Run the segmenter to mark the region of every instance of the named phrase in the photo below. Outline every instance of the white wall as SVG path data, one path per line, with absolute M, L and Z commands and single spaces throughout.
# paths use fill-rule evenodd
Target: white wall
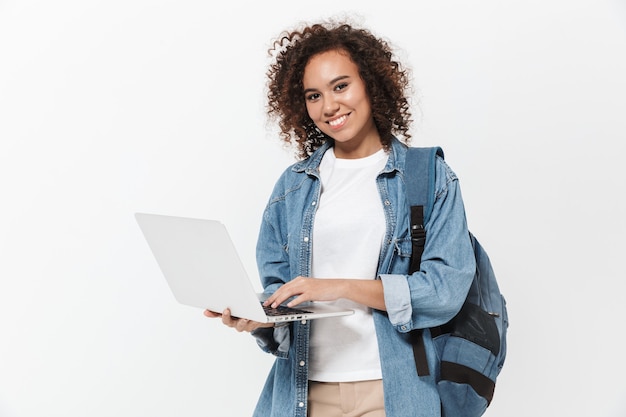
M 470 226 L 489 250 L 510 308 L 509 356 L 487 416 L 626 416 L 623 345 L 619 338 L 626 313 L 622 293 L 625 222 L 623 144 L 626 137 L 626 3 L 616 0 L 402 2 L 398 1 L 237 2 L 119 0 L 99 1 L 0 0 L 0 417 L 66 416 L 246 416 L 251 412 L 271 361 L 247 335 L 239 334 L 174 301 L 132 217 L 135 210 L 221 219 L 228 225 L 250 271 L 255 271 L 254 245 L 261 212 L 276 177 L 292 159 L 266 125 L 263 113 L 263 88 L 267 48 L 272 37 L 297 22 L 345 12 L 392 41 L 414 71 L 416 92 L 414 145 L 443 145 L 448 161 L 461 178 Z

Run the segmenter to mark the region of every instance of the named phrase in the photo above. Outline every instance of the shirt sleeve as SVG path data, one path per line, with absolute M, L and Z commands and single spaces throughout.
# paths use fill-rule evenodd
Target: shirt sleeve
M 276 202 L 271 198 L 264 212 L 257 242 L 256 253 L 258 267 L 262 285 L 266 294 L 272 294 L 287 280 L 290 275 L 289 257 L 286 249 L 287 247 L 286 234 L 280 229 L 283 225 L 279 217 L 278 210 L 272 207 Z M 279 325 L 272 328 L 259 328 L 251 333 L 262 350 L 281 358 L 287 358 L 290 346 L 291 324 L 286 325 Z M 277 189 L 281 181 L 275 185 Z
M 414 329 L 433 327 L 447 322 L 459 311 L 467 295 L 474 275 L 476 266 L 468 230 L 463 202 L 457 177 L 443 160 L 438 157 L 437 162 L 435 189 L 436 195 L 432 214 L 426 226 L 427 237 L 419 271 L 410 275 L 402 274 L 380 274 L 383 284 L 385 301 L 390 322 L 399 332 L 407 332 Z
M 258 345 L 263 351 L 271 354 L 280 358 L 287 358 L 290 345 L 290 330 L 291 324 L 283 326 L 280 326 L 272 328 L 260 328 L 255 330 L 250 334 L 255 338 Z

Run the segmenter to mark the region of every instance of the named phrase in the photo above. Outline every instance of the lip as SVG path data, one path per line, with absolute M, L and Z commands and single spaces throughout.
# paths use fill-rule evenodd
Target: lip
M 349 114 L 345 114 L 338 117 L 331 119 L 326 122 L 330 127 L 330 128 L 334 130 L 339 129 L 345 125 L 348 119 Z

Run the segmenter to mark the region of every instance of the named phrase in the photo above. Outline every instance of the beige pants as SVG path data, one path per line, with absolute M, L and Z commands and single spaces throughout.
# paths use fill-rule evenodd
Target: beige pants
M 382 380 L 373 380 L 371 381 L 364 381 L 340 383 L 332 383 L 309 381 L 308 409 L 308 417 L 385 417 L 383 390 Z

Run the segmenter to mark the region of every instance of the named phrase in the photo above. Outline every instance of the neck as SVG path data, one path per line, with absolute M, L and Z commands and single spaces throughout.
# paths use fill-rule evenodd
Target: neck
M 351 143 L 334 141 L 334 151 L 336 158 L 345 159 L 355 159 L 367 157 L 379 151 L 383 147 L 379 137 L 369 140 L 358 143 Z

